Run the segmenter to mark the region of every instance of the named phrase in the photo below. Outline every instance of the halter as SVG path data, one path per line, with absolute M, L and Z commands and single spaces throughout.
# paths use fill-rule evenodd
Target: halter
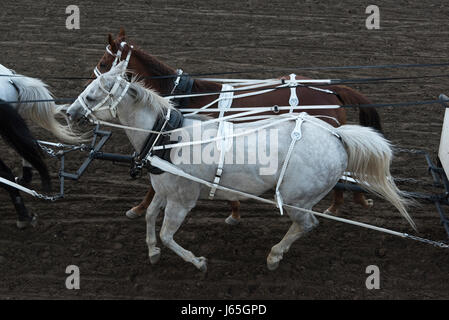
M 116 80 L 110 92 L 103 88 L 100 81 L 100 89 L 106 93 L 106 97 L 97 104 L 90 109 L 85 102 L 85 97 L 88 93 L 87 91 L 83 92 L 77 99 L 77 100 L 81 105 L 86 112 L 84 116 L 87 117 L 89 116 L 94 117 L 93 112 L 101 110 L 109 110 L 114 118 L 118 117 L 117 116 L 117 107 L 124 97 L 128 90 L 131 84 L 130 82 L 126 80 L 123 76 L 127 69 L 123 69 L 122 73 L 116 77 Z M 121 93 L 118 97 L 115 96 L 120 87 L 123 82 L 126 82 L 125 87 Z
M 112 67 L 116 66 L 120 61 L 123 50 L 126 44 L 130 47 L 127 57 L 125 60 L 125 64 L 124 68 L 125 70 L 128 66 L 132 52 L 133 47 L 132 45 L 128 45 L 127 42 L 124 41 L 120 43 L 119 49 L 116 54 L 112 52 L 110 43 L 107 45 L 105 49 L 107 53 L 116 58 L 113 62 Z M 99 67 L 97 65 L 94 69 L 94 74 L 98 77 L 102 75 L 101 71 L 97 68 Z

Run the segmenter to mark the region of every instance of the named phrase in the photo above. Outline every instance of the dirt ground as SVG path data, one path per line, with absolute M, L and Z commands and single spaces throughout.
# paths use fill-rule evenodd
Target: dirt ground
M 34 229 L 19 232 L 15 226 L 15 213 L 6 193 L 0 192 L 0 299 L 36 298 L 137 299 L 449 299 L 449 251 L 355 227 L 322 219 L 319 227 L 293 245 L 276 272 L 267 271 L 265 261 L 270 249 L 283 237 L 290 223 L 287 217 L 280 217 L 274 207 L 249 201 L 242 203 L 243 223 L 232 228 L 223 222 L 231 210 L 225 202 L 201 201 L 191 213 L 176 236 L 178 242 L 199 256 L 208 257 L 208 272 L 204 275 L 165 247 L 159 264 L 150 265 L 147 255 L 144 220 L 130 221 L 124 217 L 125 211 L 139 202 L 145 193 L 148 183 L 147 179 L 131 180 L 126 167 L 96 161 L 79 182 L 67 182 L 66 199 L 54 203 L 42 202 L 26 197 L 28 208 L 40 216 L 40 224 Z M 409 63 L 434 63 L 447 61 L 447 51 L 449 7 L 434 1 L 377 1 L 381 11 L 381 30 L 367 30 L 365 8 L 371 3 L 364 1 L 227 1 L 102 1 L 76 1 L 81 11 L 81 30 L 65 29 L 65 9 L 72 1 L 42 1 L 18 0 L 0 3 L 0 43 L 4 65 L 26 75 L 44 78 L 54 76 L 90 76 L 92 69 L 103 54 L 108 32 L 116 34 L 121 26 L 125 27 L 130 39 L 171 66 L 193 73 L 283 68 L 306 66 L 331 66 Z M 436 157 L 444 111 L 440 105 L 380 110 L 386 137 L 398 146 L 426 150 Z M 354 85 L 375 103 L 436 99 L 440 93 L 449 93 L 446 78 L 394 83 Z M 364 210 L 352 203 L 350 193 L 340 216 L 404 232 L 413 232 L 391 205 L 376 198 L 372 210 Z M 423 158 L 399 154 L 392 165 L 395 177 L 412 178 L 420 181 L 400 186 L 409 191 L 434 191 Z M 415 76 L 448 73 L 444 68 L 417 69 L 320 71 L 296 72 L 314 78 L 345 78 L 393 76 Z M 423 203 L 410 210 L 423 236 L 437 240 L 448 240 L 433 204 Z M 76 97 L 83 89 L 83 81 L 55 80 L 45 80 L 57 98 Z M 65 289 L 67 265 L 78 265 L 81 272 L 81 290 L 73 291 Z M 114 130 L 114 136 L 105 149 L 110 152 L 129 153 L 131 149 L 122 131 Z M 365 269 L 370 265 L 378 265 L 381 277 L 379 290 L 367 290 Z M 19 158 L 1 142 L 1 157 L 19 172 Z M 79 166 L 86 154 L 75 153 L 68 157 L 69 169 Z M 262 73 L 242 74 L 237 77 L 267 78 L 286 73 Z M 37 138 L 55 140 L 48 134 L 32 124 Z M 58 162 L 48 159 L 56 184 Z M 326 198 L 315 209 L 322 212 L 329 204 L 330 199 Z M 349 120 L 357 122 L 357 112 L 349 109 Z

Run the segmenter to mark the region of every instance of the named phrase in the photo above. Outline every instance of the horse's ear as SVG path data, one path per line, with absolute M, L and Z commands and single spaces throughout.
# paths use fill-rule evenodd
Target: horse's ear
M 117 49 L 116 46 L 115 42 L 114 42 L 112 34 L 109 33 L 108 36 L 108 42 L 112 50 L 115 51 Z
M 118 34 L 119 38 L 124 38 L 125 36 L 125 31 L 123 27 L 121 27 L 120 29 L 119 36 Z

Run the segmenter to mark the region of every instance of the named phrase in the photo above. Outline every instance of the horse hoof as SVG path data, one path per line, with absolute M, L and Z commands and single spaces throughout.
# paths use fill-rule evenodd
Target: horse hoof
M 138 214 L 138 213 L 133 210 L 135 209 L 131 209 L 126 212 L 126 217 L 132 220 L 134 220 L 142 216 L 142 214 Z
M 161 253 L 159 248 L 155 248 L 154 253 L 149 255 L 150 263 L 154 265 L 155 264 L 160 260 Z
M 267 268 L 271 271 L 272 271 L 276 270 L 279 266 L 279 261 L 275 262 L 267 262 Z
M 207 271 L 207 259 L 203 257 L 200 257 L 199 259 L 198 257 L 199 263 L 197 266 L 197 267 L 201 272 L 206 273 Z
M 270 253 L 267 258 L 267 268 L 271 271 L 273 271 L 277 269 L 281 260 L 282 260 L 282 254 L 280 257 L 279 255 Z
M 228 217 L 225 220 L 225 222 L 229 225 L 238 225 L 240 223 L 240 219 L 236 219 L 232 217 L 232 215 Z
M 324 212 L 324 214 L 330 215 L 334 215 L 335 214 L 330 211 L 331 210 L 326 209 Z
M 32 227 L 36 227 L 38 222 L 37 215 L 33 215 L 33 216 L 30 220 L 20 221 L 22 220 L 17 220 L 16 223 L 17 228 L 22 230 L 30 226 Z

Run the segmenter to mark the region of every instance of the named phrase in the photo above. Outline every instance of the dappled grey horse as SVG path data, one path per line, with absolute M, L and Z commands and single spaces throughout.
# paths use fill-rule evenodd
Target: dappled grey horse
M 389 170 L 392 154 L 390 145 L 382 136 L 370 128 L 347 124 L 336 129 L 316 118 L 303 113 L 284 115 L 261 121 L 233 125 L 233 131 L 227 131 L 227 137 L 215 137 L 220 126 L 218 119 L 185 118 L 181 128 L 170 132 L 181 142 L 171 142 L 171 159 L 178 170 L 203 181 L 212 182 L 217 175 L 217 161 L 193 161 L 194 157 L 225 153 L 224 158 L 234 160 L 222 162 L 222 175 L 214 198 L 220 200 L 245 200 L 248 194 L 259 195 L 276 188 L 276 199 L 281 209 L 284 203 L 289 205 L 284 208 L 293 224 L 281 241 L 272 248 L 267 260 L 268 267 L 272 270 L 277 267 L 284 254 L 296 240 L 316 226 L 318 222 L 314 216 L 298 208 L 310 209 L 324 197 L 336 184 L 345 171 L 349 171 L 355 179 L 367 189 L 391 202 L 410 223 L 415 226 L 405 208 L 406 201 L 395 186 Z M 174 112 L 170 102 L 135 81 L 125 80 L 123 64 L 119 64 L 92 82 L 69 108 L 67 114 L 73 122 L 85 117 L 123 125 L 133 147 L 139 152 L 144 148 L 149 133 L 158 134 L 151 131 L 159 120 Z M 160 250 L 156 245 L 155 223 L 160 210 L 164 209 L 165 216 L 160 235 L 162 242 L 186 261 L 190 262 L 204 272 L 207 268 L 206 259 L 195 255 L 175 242 L 174 236 L 190 210 L 195 207 L 198 200 L 210 198 L 210 186 L 180 176 L 175 170 L 159 174 L 151 174 L 151 182 L 156 194 L 146 213 L 147 229 L 147 239 L 150 261 L 155 264 L 160 258 Z M 276 160 L 275 170 L 262 172 L 266 164 L 261 164 L 257 156 L 251 164 L 236 160 L 243 155 L 254 155 L 264 148 L 270 149 L 270 157 Z M 225 148 L 221 143 L 221 152 L 217 152 L 217 141 L 226 141 L 235 147 Z M 221 185 L 236 190 L 232 192 L 221 189 Z M 276 138 L 273 142 L 270 136 L 273 132 Z M 154 159 L 150 149 L 150 161 Z M 168 163 L 162 159 L 157 163 Z M 196 132 L 200 127 L 202 134 Z

